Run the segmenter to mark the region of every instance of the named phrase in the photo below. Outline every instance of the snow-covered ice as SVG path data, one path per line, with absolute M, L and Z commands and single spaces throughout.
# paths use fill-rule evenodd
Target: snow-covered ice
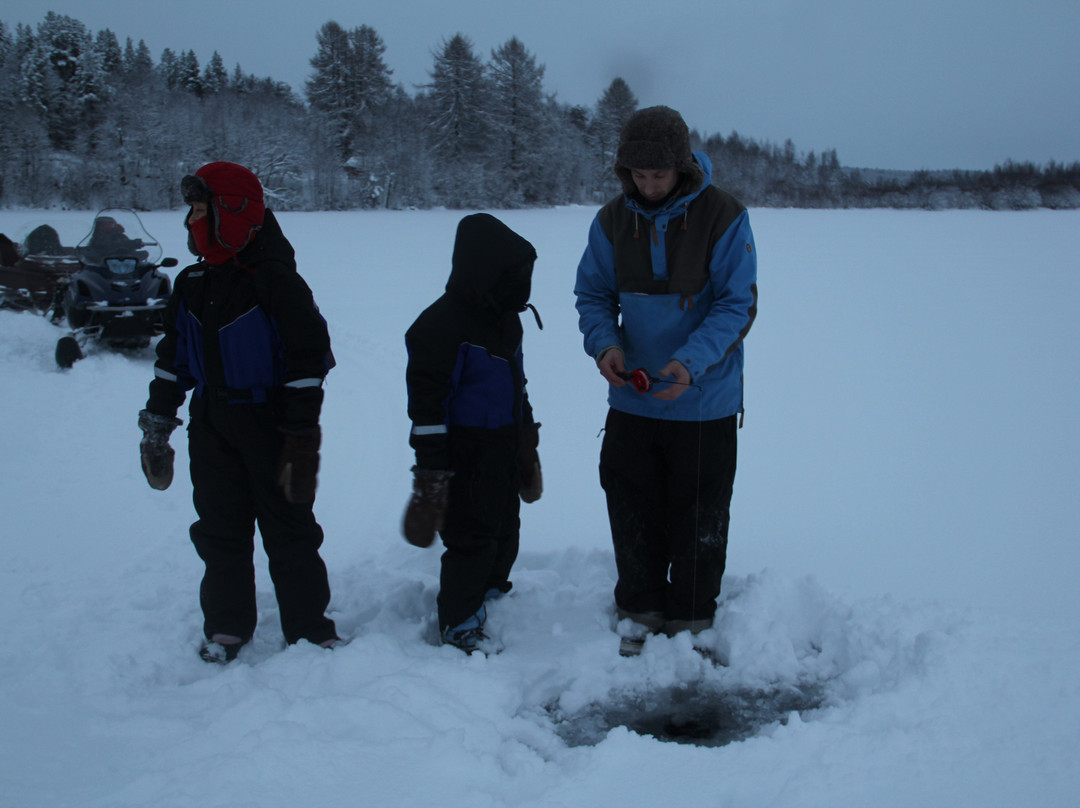
M 402 333 L 445 284 L 458 212 L 288 213 L 279 216 L 330 327 L 338 364 L 328 380 L 317 516 L 325 529 L 333 615 L 349 644 L 329 652 L 305 644 L 284 649 L 262 550 L 256 551 L 261 625 L 238 661 L 224 668 L 200 662 L 199 561 L 186 536 L 192 513 L 183 432 L 174 434 L 178 474 L 169 492 L 151 491 L 139 471 L 137 418 L 152 371 L 151 355 L 95 354 L 63 373 L 52 362 L 58 329 L 34 315 L 0 312 L 0 468 L 5 562 L 0 570 L 0 806 L 570 806 L 684 804 L 719 806 L 1075 806 L 1080 800 L 1080 544 L 1078 535 L 1080 344 L 1080 212 L 751 211 L 759 253 L 760 316 L 747 342 L 746 415 L 733 508 L 728 572 L 717 627 L 702 637 L 724 666 L 705 661 L 685 637 L 651 639 L 638 659 L 619 658 L 610 600 L 615 575 L 596 467 L 605 407 L 603 382 L 581 350 L 571 289 L 592 208 L 497 213 L 538 247 L 533 297 L 546 328 L 523 316 L 530 395 L 540 421 L 545 498 L 522 509 L 522 548 L 511 596 L 490 606 L 489 627 L 506 650 L 490 659 L 434 644 L 439 551 L 413 549 L 400 538 L 399 521 L 410 486 Z M 46 220 L 86 230 L 93 212 L 5 211 L 0 230 L 11 235 Z M 180 211 L 143 214 L 147 229 L 185 264 Z

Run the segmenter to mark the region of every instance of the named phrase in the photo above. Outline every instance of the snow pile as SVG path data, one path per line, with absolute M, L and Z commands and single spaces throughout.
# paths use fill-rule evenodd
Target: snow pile
M 544 500 L 523 508 L 523 540 L 511 595 L 490 606 L 489 629 L 505 651 L 485 659 L 434 644 L 439 552 L 411 549 L 397 535 L 409 483 L 402 333 L 445 282 L 457 213 L 287 214 L 280 217 L 331 328 L 338 365 L 329 379 L 317 515 L 326 530 L 333 616 L 350 643 L 330 653 L 305 644 L 284 649 L 262 550 L 257 552 L 260 626 L 237 662 L 222 669 L 198 660 L 200 563 L 189 543 L 190 484 L 181 472 L 167 493 L 150 491 L 138 467 L 137 415 L 151 374 L 151 357 L 95 354 L 63 373 L 51 361 L 59 330 L 33 315 L 0 312 L 0 472 L 4 493 L 5 564 L 0 572 L 0 749 L 0 804 L 7 806 L 577 806 L 694 803 L 730 806 L 1072 806 L 1080 792 L 1080 644 L 1075 503 L 1080 432 L 1073 417 L 1078 351 L 1077 213 L 929 214 L 757 211 L 752 214 L 761 254 L 762 313 L 748 346 L 748 410 L 735 495 L 729 569 L 716 628 L 700 636 L 703 654 L 684 637 L 650 639 L 639 659 L 619 658 L 610 598 L 615 576 L 596 468 L 604 409 L 602 383 L 581 351 L 570 288 L 591 210 L 566 209 L 505 215 L 539 250 L 534 296 L 546 329 L 525 325 L 530 395 L 543 426 Z M 177 215 L 172 211 L 143 217 L 169 253 L 184 259 Z M 90 213 L 5 213 L 0 231 L 48 218 L 92 218 Z M 179 471 L 187 465 L 180 431 L 173 437 Z

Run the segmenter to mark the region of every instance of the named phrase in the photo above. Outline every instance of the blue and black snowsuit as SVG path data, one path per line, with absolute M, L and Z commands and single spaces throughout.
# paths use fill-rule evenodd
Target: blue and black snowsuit
M 606 494 L 619 578 L 615 593 L 616 606 L 630 614 L 658 614 L 668 621 L 711 620 L 725 567 L 730 502 L 736 464 L 736 420 L 743 407 L 743 340 L 755 319 L 757 306 L 756 255 L 747 212 L 736 199 L 711 184 L 711 162 L 703 152 L 692 155 L 705 179 L 691 188 L 680 187 L 661 205 L 652 208 L 631 191 L 608 202 L 595 216 L 577 273 L 575 292 L 585 352 L 595 358 L 612 346 L 623 349 L 626 369 L 643 368 L 653 375 L 675 358 L 691 373 L 693 386 L 671 402 L 638 393 L 632 385 L 609 388 L 609 412 L 601 454 L 600 477 Z
M 165 314 L 165 333 L 159 344 L 147 409 L 160 416 L 174 416 L 190 390 L 189 451 L 194 504 L 199 518 L 190 528 L 190 537 L 207 568 L 200 589 L 205 635 L 224 634 L 250 640 L 257 622 L 253 554 L 254 527 L 257 521 L 269 562 L 285 638 L 290 644 L 303 638 L 317 644 L 335 638 L 334 623 L 323 615 L 330 599 L 327 570 L 318 552 L 324 536 L 310 505 L 288 502 L 275 477 L 285 433 L 304 434 L 318 427 L 323 396 L 322 381 L 333 363 L 326 322 L 319 313 L 309 287 L 297 272 L 293 249 L 268 209 L 260 232 L 233 260 L 217 266 L 200 261 L 178 274 Z
M 420 314 L 406 333 L 408 412 L 413 425 L 410 437 L 418 469 L 452 470 L 447 511 L 440 535 L 444 544 L 438 603 L 440 629 L 456 626 L 478 612 L 488 591 L 510 591 L 509 575 L 519 547 L 519 491 L 521 484 L 518 456 L 523 430 L 535 427 L 522 364 L 522 327 L 518 316 L 529 299 L 535 251 L 530 243 L 491 215 L 474 213 L 459 223 L 453 254 L 451 274 L 444 294 Z

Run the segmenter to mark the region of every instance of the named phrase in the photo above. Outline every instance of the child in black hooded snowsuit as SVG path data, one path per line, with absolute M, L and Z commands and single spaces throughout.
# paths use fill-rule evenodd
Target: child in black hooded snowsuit
M 408 410 L 413 425 L 409 443 L 415 449 L 414 492 L 404 516 L 403 533 L 416 546 L 429 547 L 437 531 L 445 544 L 437 603 L 441 640 L 471 653 L 484 637 L 485 602 L 511 590 L 509 575 L 519 549 L 519 497 L 529 503 L 539 498 L 542 487 L 537 447 L 538 431 L 526 391 L 522 362 L 522 328 L 518 315 L 527 308 L 535 253 L 533 245 L 489 214 L 473 214 L 460 220 L 446 292 L 418 317 L 406 333 Z

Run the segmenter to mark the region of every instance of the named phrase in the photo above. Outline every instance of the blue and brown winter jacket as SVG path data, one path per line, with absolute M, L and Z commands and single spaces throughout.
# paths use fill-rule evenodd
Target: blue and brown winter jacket
M 578 267 L 575 293 L 585 351 L 594 358 L 613 345 L 623 348 L 627 371 L 641 367 L 655 376 L 672 358 L 683 363 L 695 384 L 673 402 L 638 393 L 631 385 L 610 388 L 609 405 L 615 409 L 632 414 L 670 420 L 713 420 L 742 411 L 743 340 L 755 319 L 757 306 L 756 253 L 746 209 L 734 198 L 711 184 L 711 162 L 704 153 L 693 153 L 705 176 L 702 185 L 688 194 L 677 193 L 658 208 L 649 208 L 633 195 L 623 194 L 601 208 L 590 228 L 588 244 Z
M 522 327 L 518 316 L 529 299 L 535 250 L 530 243 L 497 219 L 487 214 L 472 214 L 459 222 L 452 260 L 452 270 L 443 295 L 422 312 L 406 333 L 408 413 L 413 425 L 410 437 L 418 468 L 451 469 L 464 444 L 482 442 L 510 459 L 515 454 L 521 428 L 534 422 L 525 387 L 522 353 Z

